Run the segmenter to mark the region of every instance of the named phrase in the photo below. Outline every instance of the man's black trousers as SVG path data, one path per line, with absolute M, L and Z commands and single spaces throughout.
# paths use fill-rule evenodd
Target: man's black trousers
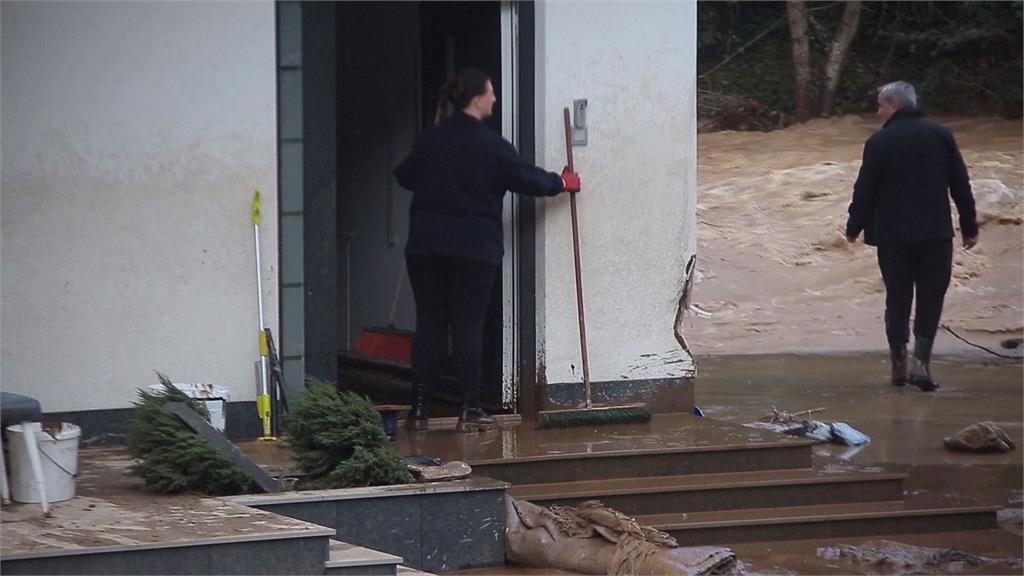
M 878 261 L 886 290 L 885 324 L 887 339 L 891 346 L 901 346 L 909 341 L 909 322 L 912 304 L 916 293 L 916 307 L 913 332 L 915 337 L 933 340 L 937 331 L 941 316 L 945 294 L 950 281 L 952 262 L 953 239 L 943 239 L 880 245 L 877 250 Z
M 476 405 L 479 400 L 483 327 L 498 267 L 481 261 L 457 257 L 430 257 L 409 255 L 407 259 L 407 267 L 416 305 L 416 326 L 412 358 L 413 383 L 417 386 L 423 386 L 429 389 L 437 377 L 443 357 L 447 350 L 448 332 L 450 327 L 457 373 L 465 403 Z

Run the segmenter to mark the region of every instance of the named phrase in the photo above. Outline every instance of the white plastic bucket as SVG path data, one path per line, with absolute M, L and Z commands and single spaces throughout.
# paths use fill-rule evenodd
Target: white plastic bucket
M 37 443 L 47 501 L 52 502 L 67 500 L 75 497 L 75 477 L 78 472 L 78 447 L 81 429 L 74 424 L 62 422 L 51 427 L 49 422 L 45 429 L 40 422 L 29 422 L 30 426 Z M 32 470 L 21 424 L 7 426 L 7 434 L 10 463 L 10 492 L 12 500 L 23 503 L 39 503 L 41 499 Z
M 210 424 L 219 431 L 224 431 L 226 422 L 226 402 L 230 401 L 230 390 L 209 384 L 193 383 L 172 383 L 173 386 L 190 397 L 203 403 L 210 415 Z M 155 384 L 148 387 L 150 393 L 159 394 L 163 392 L 164 388 L 162 384 Z

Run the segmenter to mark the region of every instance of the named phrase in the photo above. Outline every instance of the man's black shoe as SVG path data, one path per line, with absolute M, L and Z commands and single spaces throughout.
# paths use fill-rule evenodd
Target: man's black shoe
M 926 392 L 932 392 L 940 389 L 939 384 L 932 379 L 928 363 L 923 362 L 916 357 L 910 357 L 908 382 Z
M 897 346 L 890 345 L 890 355 L 892 371 L 891 372 L 891 385 L 899 387 L 903 387 L 907 381 L 907 357 L 906 346 L 902 344 Z
M 931 392 L 939 390 L 942 387 L 929 376 L 925 378 L 917 377 L 911 377 L 910 382 L 912 385 L 916 386 L 925 392 Z

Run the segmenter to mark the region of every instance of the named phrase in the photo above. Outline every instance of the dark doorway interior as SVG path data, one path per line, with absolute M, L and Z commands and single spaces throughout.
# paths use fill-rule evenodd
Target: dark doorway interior
M 501 14 L 499 2 L 394 2 L 341 2 L 337 6 L 337 151 L 338 338 L 342 361 L 339 370 L 339 386 L 364 392 L 377 402 L 404 402 L 408 400 L 408 370 L 393 366 L 351 368 L 344 358 L 353 350 L 363 328 L 387 325 L 396 284 L 400 279 L 411 193 L 398 187 L 390 173 L 404 158 L 417 132 L 432 124 L 440 87 L 450 74 L 466 66 L 476 66 L 489 74 L 499 95 L 501 90 Z M 481 346 L 484 354 L 482 401 L 491 411 L 501 408 L 502 354 L 502 286 L 500 276 L 495 285 Z M 393 326 L 407 330 L 415 330 L 415 307 L 407 279 L 401 284 Z M 450 376 L 438 383 L 434 415 L 453 414 L 459 390 Z M 500 134 L 502 110 L 497 107 L 488 125 Z M 449 360 L 444 373 L 454 374 Z

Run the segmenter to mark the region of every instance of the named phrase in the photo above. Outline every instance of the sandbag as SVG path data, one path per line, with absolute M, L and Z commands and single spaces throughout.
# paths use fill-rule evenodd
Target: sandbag
M 614 550 L 603 538 L 583 535 L 576 537 L 565 534 L 556 526 L 554 516 L 546 509 L 528 502 L 506 496 L 506 558 L 508 562 L 519 565 L 561 569 L 587 574 L 602 575 L 607 574 L 607 568 Z
M 1007 452 L 1015 448 L 1015 444 L 1007 434 L 990 421 L 983 421 L 966 427 L 958 432 L 953 436 L 944 439 L 944 446 L 950 450 L 978 452 Z
M 510 563 L 545 568 L 561 569 L 587 574 L 629 575 L 668 574 L 696 575 L 741 573 L 733 552 L 727 548 L 709 547 L 680 548 L 673 537 L 653 528 L 639 525 L 635 520 L 596 501 L 587 501 L 575 507 L 553 506 L 549 509 L 506 496 L 506 556 Z

